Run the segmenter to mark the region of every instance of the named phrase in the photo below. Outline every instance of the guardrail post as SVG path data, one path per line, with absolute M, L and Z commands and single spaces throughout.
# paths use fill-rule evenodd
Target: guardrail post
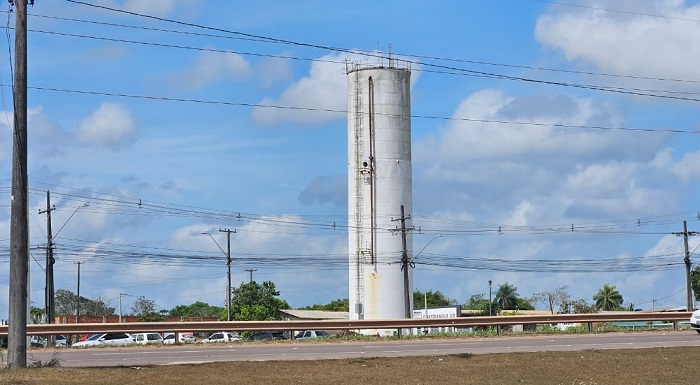
M 496 325 L 496 327 L 497 335 L 500 336 L 501 334 L 501 325 Z
M 587 325 L 588 333 L 592 333 L 593 329 L 592 327 L 592 323 L 590 322 L 588 322 Z

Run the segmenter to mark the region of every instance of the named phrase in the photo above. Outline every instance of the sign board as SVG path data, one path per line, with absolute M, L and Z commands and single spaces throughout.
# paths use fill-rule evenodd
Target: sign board
M 429 318 L 456 318 L 461 316 L 461 305 L 454 305 L 456 306 L 438 307 L 430 308 L 414 309 L 412 318 L 416 319 Z M 455 332 L 455 327 L 437 327 L 435 328 L 427 328 L 422 330 L 422 333 L 443 332 Z M 417 328 L 414 332 L 418 333 Z

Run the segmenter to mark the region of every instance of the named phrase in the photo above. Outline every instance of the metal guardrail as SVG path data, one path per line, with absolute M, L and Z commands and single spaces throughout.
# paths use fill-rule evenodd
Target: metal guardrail
M 452 318 L 394 319 L 388 320 L 306 320 L 284 321 L 226 321 L 204 322 L 150 322 L 128 323 L 90 323 L 68 324 L 27 324 L 27 335 L 73 334 L 108 332 L 204 332 L 227 331 L 299 330 L 317 329 L 324 330 L 359 330 L 382 329 L 404 329 L 434 327 L 461 327 L 539 324 L 578 323 L 588 324 L 606 322 L 645 321 L 689 321 L 692 312 L 616 312 L 614 313 L 495 316 L 466 317 Z M 8 325 L 1 325 L 0 334 L 8 334 Z

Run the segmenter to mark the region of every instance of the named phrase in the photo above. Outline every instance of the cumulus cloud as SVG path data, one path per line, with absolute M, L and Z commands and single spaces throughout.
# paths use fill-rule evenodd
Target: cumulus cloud
M 574 218 L 617 217 L 634 212 L 653 210 L 663 212 L 675 204 L 665 197 L 673 181 L 668 172 L 671 163 L 662 161 L 667 151 L 666 134 L 632 135 L 628 132 L 565 127 L 595 125 L 616 126 L 621 119 L 614 109 L 590 100 L 562 95 L 548 96 L 534 95 L 513 97 L 496 90 L 484 90 L 472 94 L 459 104 L 453 115 L 454 120 L 436 134 L 416 141 L 414 145 L 414 181 L 417 193 L 436 196 L 430 202 L 436 210 L 444 210 L 440 202 L 453 202 L 452 208 L 488 216 L 490 221 L 513 224 L 560 223 Z
M 176 0 L 151 0 L 147 1 L 139 0 L 126 0 L 124 4 L 124 8 L 129 11 L 155 16 L 165 16 L 171 13 L 175 7 Z
M 199 89 L 211 84 L 222 81 L 230 81 L 239 80 L 247 78 L 251 75 L 251 68 L 249 63 L 240 55 L 234 53 L 212 52 L 203 52 L 197 58 L 191 67 L 184 71 L 170 75 L 170 80 L 175 83 L 190 89 Z
M 282 122 L 313 123 L 320 123 L 335 119 L 345 119 L 347 106 L 347 63 L 367 66 L 380 59 L 351 54 L 332 54 L 320 57 L 310 65 L 309 74 L 291 85 L 277 98 L 267 97 L 258 103 L 264 105 L 293 107 L 297 109 L 282 109 L 262 107 L 254 108 L 251 115 L 253 121 L 262 124 L 274 124 Z M 417 81 L 419 72 L 413 71 L 411 77 L 411 87 Z M 418 68 L 414 64 L 414 69 Z
M 96 111 L 82 121 L 78 128 L 77 137 L 79 142 L 86 145 L 116 149 L 130 145 L 135 141 L 137 133 L 135 122 L 131 114 L 125 107 L 120 104 L 112 103 L 103 103 Z
M 299 195 L 299 202 L 306 205 L 332 203 L 335 207 L 346 207 L 347 203 L 347 179 L 344 177 L 316 176 L 310 183 Z
M 293 68 L 290 59 L 278 58 L 266 58 L 258 64 L 257 72 L 262 84 L 265 86 L 269 86 L 275 83 L 292 79 L 293 75 Z
M 602 70 L 620 73 L 631 73 L 637 75 L 684 79 L 698 79 L 696 64 L 700 56 L 700 46 L 695 41 L 700 32 L 700 4 L 687 4 L 682 0 L 656 1 L 637 1 L 611 2 L 596 0 L 582 0 L 577 2 L 587 7 L 573 7 L 551 6 L 537 21 L 535 35 L 539 42 L 554 49 L 562 51 L 568 60 L 579 60 L 593 64 Z M 633 11 L 628 13 L 609 11 L 605 9 Z M 650 15 L 666 16 L 655 17 Z

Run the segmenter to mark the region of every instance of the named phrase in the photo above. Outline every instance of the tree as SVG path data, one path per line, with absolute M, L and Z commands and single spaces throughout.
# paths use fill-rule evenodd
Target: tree
M 279 310 L 290 308 L 287 302 L 278 298 L 280 293 L 275 288 L 273 281 L 266 281 L 261 284 L 254 282 L 243 283 L 237 288 L 233 288 L 233 298 L 231 302 L 231 309 L 234 320 L 243 321 L 252 321 L 281 320 Z
M 490 308 L 488 299 L 484 298 L 485 294 L 473 294 L 462 306 L 463 309 L 476 310 L 482 311 L 479 315 L 484 315 L 488 316 L 490 311 L 493 312 L 494 310 L 492 305 Z
M 621 294 L 616 290 L 616 286 L 612 286 L 608 284 L 605 284 L 602 289 L 601 289 L 592 297 L 595 302 L 595 308 L 599 310 L 607 311 L 620 309 L 623 303 L 623 298 Z
M 169 316 L 182 317 L 199 317 L 199 318 L 215 316 L 221 318 L 225 311 L 225 308 L 223 307 L 212 306 L 208 304 L 203 302 L 198 301 L 190 305 L 179 305 L 175 307 L 169 311 Z
M 575 300 L 567 302 L 562 309 L 562 313 L 570 313 L 581 314 L 596 313 L 597 310 L 594 304 L 589 304 L 586 300 L 582 299 L 577 299 L 579 300 Z
M 90 315 L 95 316 L 107 316 L 114 315 L 116 309 L 110 306 L 108 301 L 100 296 L 94 300 L 93 300 L 80 296 L 80 302 L 81 314 L 86 316 Z M 62 289 L 58 289 L 55 293 L 55 302 L 56 314 L 69 315 L 76 314 L 78 300 L 78 296 L 70 290 Z
M 33 306 L 31 306 L 30 311 L 30 319 L 32 324 L 40 324 L 47 323 L 47 321 L 46 314 L 44 309 Z
M 495 302 L 497 302 L 502 310 L 509 309 L 516 309 L 518 304 L 518 298 L 519 298 L 516 287 L 506 282 L 498 287 L 495 297 Z
M 695 301 L 699 301 L 697 300 L 700 299 L 700 266 L 696 266 L 691 272 L 691 286 Z
M 516 303 L 516 310 L 535 310 L 535 308 L 531 302 L 528 299 L 524 298 L 517 298 Z
M 551 291 L 544 291 L 533 294 L 531 301 L 535 304 L 544 304 L 551 314 L 554 314 L 556 308 L 558 313 L 564 312 L 564 309 L 569 301 L 569 295 L 566 291 L 568 287 L 567 286 L 563 286 Z
M 159 308 L 155 301 L 147 299 L 145 296 L 139 296 L 132 305 L 131 310 L 134 315 L 140 316 L 151 313 L 158 312 Z
M 434 307 L 453 306 L 457 305 L 457 300 L 452 299 L 445 296 L 442 292 L 438 291 L 433 292 L 433 291 L 422 292 L 416 289 L 413 293 L 413 298 L 414 308 L 423 308 L 427 298 L 427 307 Z
M 334 300 L 327 304 L 317 304 L 300 308 L 300 310 L 313 310 L 332 311 L 345 312 L 349 311 L 349 301 L 346 297 L 346 299 L 338 299 Z

